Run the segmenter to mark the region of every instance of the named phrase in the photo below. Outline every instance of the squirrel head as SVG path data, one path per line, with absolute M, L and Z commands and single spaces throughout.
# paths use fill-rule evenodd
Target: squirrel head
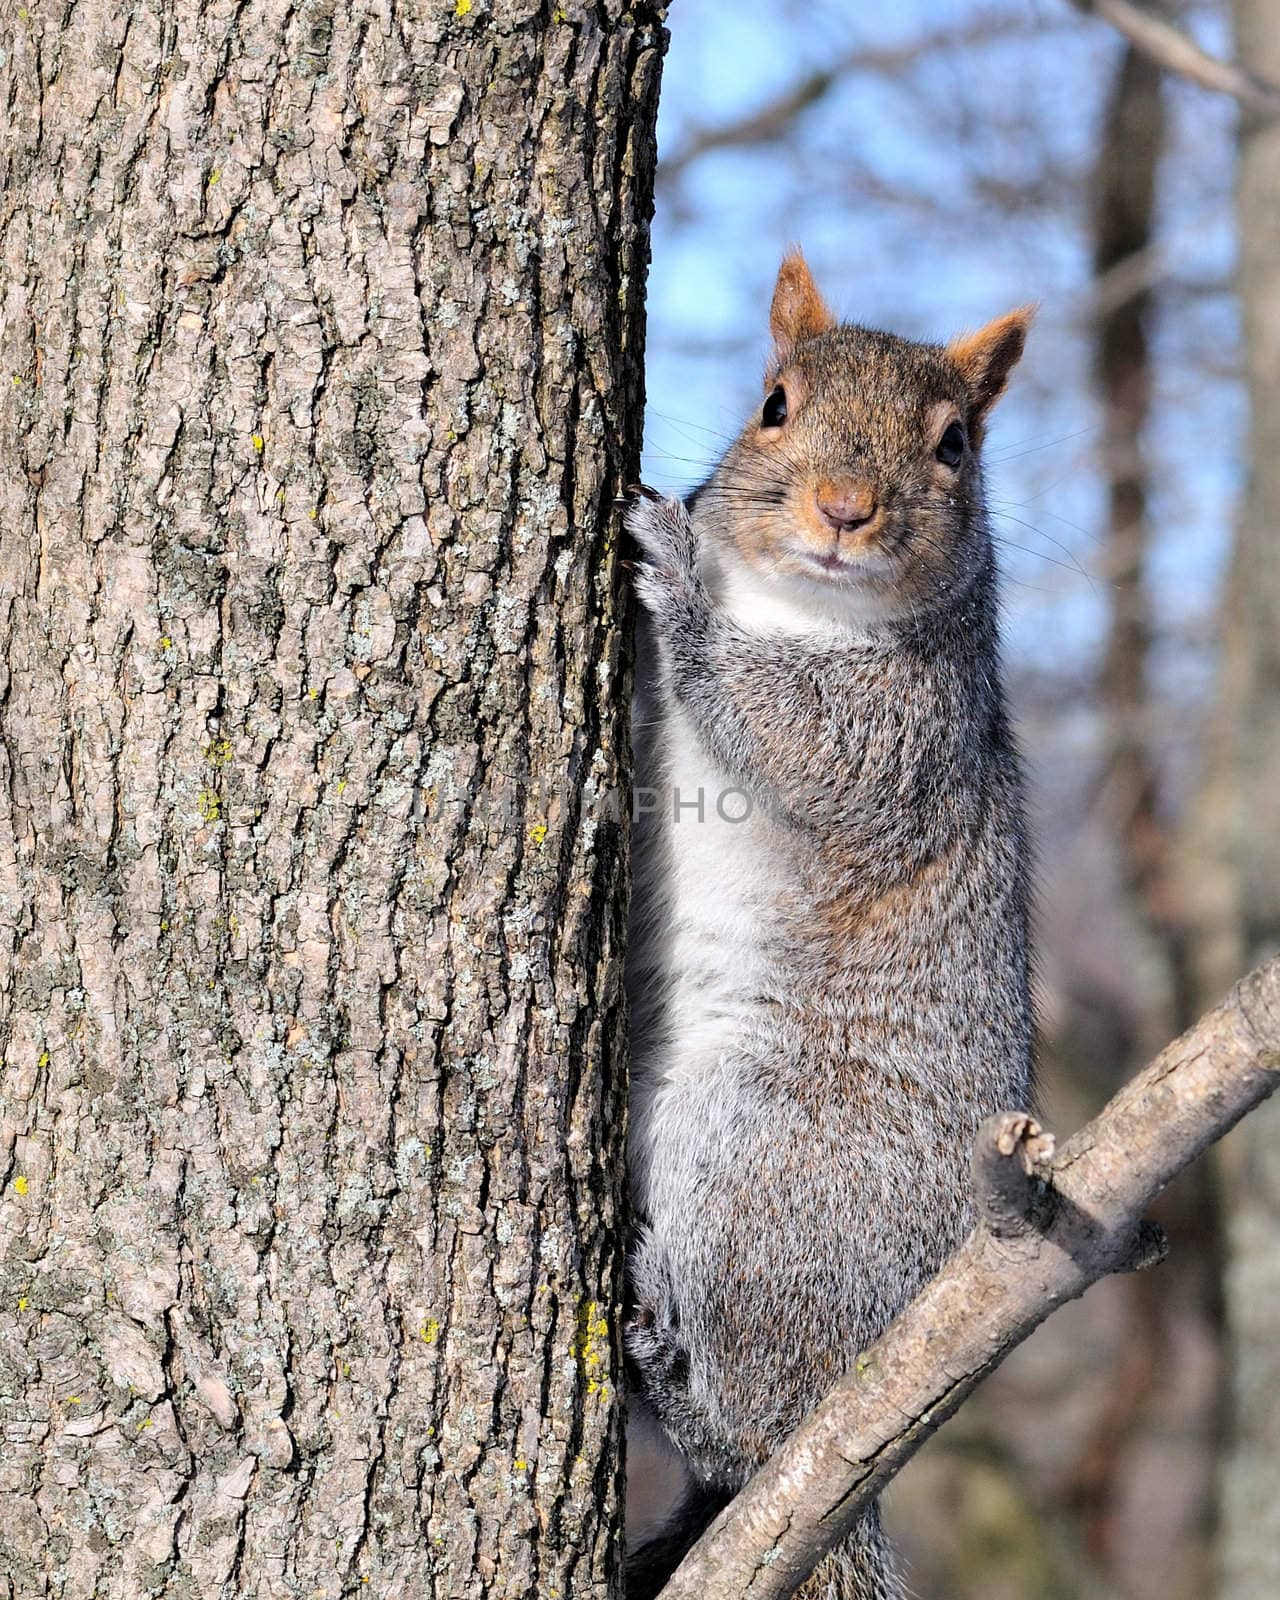
M 807 591 L 826 608 L 846 594 L 853 604 L 890 616 L 917 611 L 961 590 L 989 550 L 979 455 L 986 420 L 1024 346 L 1033 308 L 1019 308 L 943 347 L 837 322 L 823 300 L 798 249 L 783 259 L 769 318 L 775 346 L 766 374 L 762 404 L 698 495 L 699 522 L 722 559 L 737 557 L 764 583 L 783 584 L 800 602 Z

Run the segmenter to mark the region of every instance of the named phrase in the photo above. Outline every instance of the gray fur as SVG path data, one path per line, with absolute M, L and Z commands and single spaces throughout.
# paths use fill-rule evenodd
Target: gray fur
M 632 1171 L 636 1210 L 626 1340 L 634 1402 L 652 1411 L 711 1499 L 736 1490 L 938 1268 L 971 1225 L 967 1169 L 974 1132 L 989 1113 L 1028 1104 L 1031 1056 L 1027 864 L 1021 776 L 1000 690 L 994 565 L 976 460 L 945 507 L 932 498 L 931 582 L 870 626 L 760 632 L 719 602 L 722 575 L 736 556 L 723 528 L 735 508 L 714 477 L 690 510 L 677 501 L 638 498 L 626 521 L 646 560 L 636 582 L 647 613 L 636 707 L 638 784 L 658 798 L 636 831 L 637 876 L 627 977 L 633 1005 Z M 874 1517 L 804 1592 L 846 1600 L 890 1600 L 901 1592 Z M 669 780 L 695 757 L 710 782 L 751 796 L 751 818 L 707 835 L 682 834 L 670 811 Z M 714 894 L 687 895 L 687 851 L 725 859 L 723 920 Z M 910 514 L 889 535 L 909 558 Z M 927 358 L 956 387 L 941 351 Z

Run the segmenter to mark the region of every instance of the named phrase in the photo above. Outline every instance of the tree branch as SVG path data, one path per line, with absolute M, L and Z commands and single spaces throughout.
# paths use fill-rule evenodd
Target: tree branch
M 1168 1182 L 1280 1084 L 1280 957 L 1243 979 L 1225 1002 L 1167 1048 L 1054 1156 L 1052 1141 L 1029 1116 L 1011 1113 L 987 1120 L 978 1137 L 973 1165 L 979 1225 L 946 1265 L 707 1530 L 665 1588 L 660 1600 L 785 1600 L 844 1535 L 925 1439 L 954 1412 L 981 1379 L 1057 1307 L 1109 1273 L 1143 1266 L 1160 1255 L 1163 1241 L 1142 1219 L 1146 1207 Z
M 1000 11 L 976 15 L 962 25 L 931 32 L 899 45 L 855 47 L 836 57 L 834 61 L 803 76 L 775 96 L 742 115 L 720 124 L 693 128 L 673 154 L 659 158 L 658 181 L 662 187 L 671 187 L 692 164 L 713 151 L 772 143 L 783 137 L 795 120 L 844 81 L 857 74 L 869 74 L 896 79 L 930 56 L 984 45 L 1041 31 L 1044 26 Z
M 1210 90 L 1231 95 L 1251 111 L 1268 118 L 1280 115 L 1280 88 L 1237 65 L 1216 58 L 1167 21 L 1126 0 L 1070 0 L 1077 9 L 1107 21 L 1160 66 Z

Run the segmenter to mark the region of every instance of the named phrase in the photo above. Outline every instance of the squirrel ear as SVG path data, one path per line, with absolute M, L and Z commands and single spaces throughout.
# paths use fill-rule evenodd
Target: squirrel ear
M 1028 305 L 1016 309 L 994 320 L 975 332 L 956 336 L 946 345 L 946 353 L 959 369 L 970 391 L 971 407 L 968 421 L 971 433 L 977 432 L 985 415 L 1004 390 L 1010 373 L 1022 355 L 1028 330 L 1035 313 L 1035 306 Z
M 798 342 L 836 327 L 836 320 L 824 302 L 798 246 L 788 251 L 781 264 L 771 304 L 770 325 L 780 361 L 784 360 Z

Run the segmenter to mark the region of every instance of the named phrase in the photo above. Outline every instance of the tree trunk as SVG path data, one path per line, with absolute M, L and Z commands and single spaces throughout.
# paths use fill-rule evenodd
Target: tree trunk
M 1153 307 L 1153 291 L 1147 286 L 1099 310 L 1094 339 L 1094 382 L 1104 419 L 1103 457 L 1108 503 L 1106 543 L 1110 614 L 1099 684 L 1106 743 L 1102 782 L 1105 804 L 1117 846 L 1122 885 L 1148 952 L 1133 1005 L 1145 1023 L 1134 1054 L 1139 1061 L 1193 1019 L 1173 998 L 1180 994 L 1180 926 L 1173 907 L 1168 868 L 1170 834 L 1161 804 L 1161 777 L 1152 744 L 1153 720 L 1149 681 L 1152 629 L 1147 570 L 1151 540 L 1149 474 L 1144 452 L 1153 383 L 1149 328 Z M 1130 45 L 1124 49 L 1109 96 L 1092 181 L 1095 280 L 1101 283 L 1122 264 L 1150 247 L 1154 228 L 1157 178 L 1165 141 L 1163 74 L 1149 57 Z
M 624 1083 L 620 965 L 625 872 L 625 694 L 611 500 L 636 463 L 641 423 L 642 307 L 662 31 L 656 6 L 464 0 L 400 10 L 378 0 L 80 5 L 19 12 L 3 48 L 0 570 L 0 952 L 0 1417 L 0 1596 L 601 1596 L 618 1591 L 617 1329 Z
M 1257 121 L 1242 115 L 1237 186 L 1240 290 L 1251 418 L 1248 443 L 1249 482 L 1237 529 L 1230 587 L 1235 638 L 1228 643 L 1225 721 L 1232 733 L 1228 784 L 1236 826 L 1229 831 L 1236 881 L 1237 943 L 1245 963 L 1280 947 L 1280 827 L 1277 822 L 1280 770 L 1280 568 L 1276 537 L 1280 524 L 1280 123 Z M 1224 1474 L 1220 1541 L 1221 1593 L 1225 1600 L 1271 1600 L 1280 1590 L 1280 1405 L 1280 1106 L 1267 1106 L 1235 1135 L 1230 1153 L 1229 1261 L 1224 1287 L 1232 1375 L 1230 1443 Z M 1233 0 L 1238 59 L 1272 82 L 1280 82 L 1280 0 Z
M 1145 450 L 1153 383 L 1150 327 L 1155 297 L 1148 286 L 1109 301 L 1107 281 L 1150 247 L 1156 231 L 1158 177 L 1166 142 L 1164 73 L 1150 57 L 1129 43 L 1118 57 L 1092 173 L 1094 268 L 1100 300 L 1094 335 L 1094 383 L 1104 420 L 1103 466 L 1108 498 L 1106 544 L 1110 615 L 1098 686 L 1105 742 L 1099 789 L 1114 845 L 1120 903 L 1128 921 L 1130 966 L 1125 1004 L 1130 1027 L 1116 1032 L 1130 1043 L 1100 1065 L 1123 1080 L 1164 1040 L 1192 1023 L 1185 972 L 1185 929 L 1175 890 L 1172 830 L 1159 751 L 1153 742 L 1159 714 L 1151 683 L 1152 620 L 1147 573 L 1152 542 L 1150 473 Z M 1213 1405 L 1191 1398 L 1214 1390 L 1196 1379 L 1203 1339 L 1179 1337 L 1187 1327 L 1213 1342 L 1203 1308 L 1218 1271 L 1212 1185 L 1202 1163 L 1160 1200 L 1157 1214 L 1180 1244 L 1177 1277 L 1145 1272 L 1129 1275 L 1114 1292 L 1125 1319 L 1124 1349 L 1071 1474 L 1066 1493 L 1092 1556 L 1127 1600 L 1167 1600 L 1176 1595 L 1202 1594 L 1212 1479 L 1197 1468 L 1217 1418 Z M 1153 1427 L 1178 1430 L 1180 1471 L 1163 1464 L 1157 1492 L 1152 1493 L 1147 1443 Z M 1186 1397 L 1171 1421 L 1169 1392 Z

